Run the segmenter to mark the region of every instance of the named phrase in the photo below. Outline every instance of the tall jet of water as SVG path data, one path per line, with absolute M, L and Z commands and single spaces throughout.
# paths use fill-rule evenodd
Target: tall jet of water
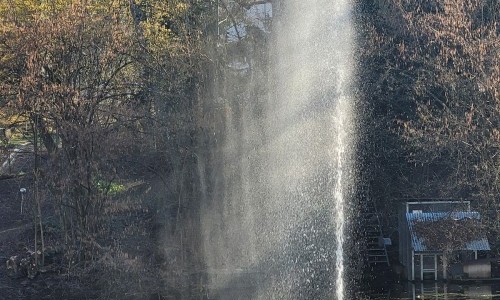
M 207 186 L 202 209 L 203 244 L 211 291 L 220 299 L 344 299 L 347 292 L 344 245 L 346 240 L 355 171 L 355 107 L 352 95 L 354 35 L 352 20 L 352 2 L 348 0 L 282 0 L 278 11 L 273 11 L 273 27 L 269 44 L 271 55 L 264 65 L 268 69 L 266 84 L 267 95 L 263 97 L 255 91 L 262 91 L 263 82 L 259 81 L 258 58 L 254 48 L 252 57 L 230 63 L 224 81 L 224 101 L 218 96 L 218 111 L 223 112 L 221 130 L 213 133 L 214 147 L 203 162 L 203 183 Z M 248 79 L 236 81 L 237 73 Z M 244 71 L 234 66 L 247 66 Z

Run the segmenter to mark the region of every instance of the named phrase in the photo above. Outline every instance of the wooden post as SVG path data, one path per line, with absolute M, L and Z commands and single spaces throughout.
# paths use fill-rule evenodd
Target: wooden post
M 412 250 L 411 253 L 412 257 L 411 262 L 411 270 L 412 268 L 411 273 L 412 271 L 411 280 L 414 281 L 415 279 L 415 257 L 414 250 Z
M 33 136 L 34 154 L 34 169 L 33 169 L 35 184 L 34 192 L 34 196 L 35 204 L 37 203 L 37 197 L 38 175 L 38 144 L 37 117 L 33 122 L 32 128 L 34 137 Z M 34 230 L 35 228 L 34 237 L 35 265 L 38 267 L 39 264 L 37 252 L 38 252 L 38 231 L 37 224 L 38 226 L 37 220 L 38 214 L 36 208 L 34 208 L 33 212 Z
M 448 265 L 447 261 L 447 257 L 446 252 L 443 252 L 442 258 L 443 260 L 443 279 L 446 280 L 447 278 L 447 265 Z
M 438 271 L 437 264 L 437 254 L 434 254 L 434 268 L 435 280 L 437 281 L 438 278 L 437 277 L 438 272 L 437 269 Z
M 423 280 L 424 277 L 423 276 L 424 263 L 423 258 L 423 254 L 420 254 L 420 280 Z
M 22 188 L 20 189 L 21 201 L 21 216 L 24 212 L 24 204 L 25 198 L 26 188 Z

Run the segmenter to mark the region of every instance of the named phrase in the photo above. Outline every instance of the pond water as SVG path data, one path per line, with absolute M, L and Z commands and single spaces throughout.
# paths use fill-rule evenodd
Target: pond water
M 477 283 L 455 284 L 438 283 L 432 282 L 428 282 L 426 283 L 411 283 L 393 284 L 390 288 L 367 293 L 366 298 L 369 299 L 380 300 L 385 299 L 389 300 L 404 299 L 409 299 L 413 300 L 420 299 L 430 299 L 439 300 L 444 299 L 448 300 L 469 299 L 500 299 L 500 282 L 490 283 L 492 284 Z
M 354 291 L 356 288 L 349 287 L 349 292 L 344 297 L 344 299 L 360 300 L 416 300 L 424 299 L 441 300 L 463 300 L 467 299 L 476 300 L 500 300 L 500 281 L 483 283 L 477 282 L 456 283 L 428 282 L 412 283 L 410 282 L 392 283 L 387 282 L 376 289 L 369 291 L 367 286 L 362 290 Z M 224 287 L 218 290 L 210 289 L 203 299 L 210 300 L 233 300 L 264 299 L 260 296 L 263 288 L 267 289 L 271 287 L 265 285 L 262 274 L 244 272 L 232 277 L 232 281 Z M 338 299 L 336 294 L 322 293 L 308 293 L 305 291 L 300 298 L 294 298 L 290 296 L 276 299 L 312 299 L 316 300 L 327 299 Z

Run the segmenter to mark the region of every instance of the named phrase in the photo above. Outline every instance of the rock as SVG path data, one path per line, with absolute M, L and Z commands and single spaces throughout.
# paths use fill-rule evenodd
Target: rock
M 9 277 L 14 278 L 28 277 L 30 279 L 34 279 L 38 273 L 38 268 L 36 263 L 37 259 L 40 259 L 40 255 L 39 251 L 35 253 L 35 252 L 29 250 L 23 255 L 18 255 L 10 257 L 6 264 L 7 273 Z
M 18 278 L 22 277 L 22 275 L 19 268 L 19 260 L 18 256 L 11 256 L 6 262 L 7 275 L 12 278 Z

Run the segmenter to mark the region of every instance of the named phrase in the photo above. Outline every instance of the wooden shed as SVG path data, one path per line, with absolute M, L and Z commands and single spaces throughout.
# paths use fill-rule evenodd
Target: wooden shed
M 470 211 L 470 203 L 466 201 L 423 201 L 418 202 L 408 202 L 403 205 L 399 218 L 399 259 L 404 268 L 404 272 L 408 280 L 430 280 L 476 278 L 491 278 L 491 267 L 488 260 L 477 260 L 486 256 L 490 250 L 490 246 L 482 228 L 480 214 L 474 211 Z

